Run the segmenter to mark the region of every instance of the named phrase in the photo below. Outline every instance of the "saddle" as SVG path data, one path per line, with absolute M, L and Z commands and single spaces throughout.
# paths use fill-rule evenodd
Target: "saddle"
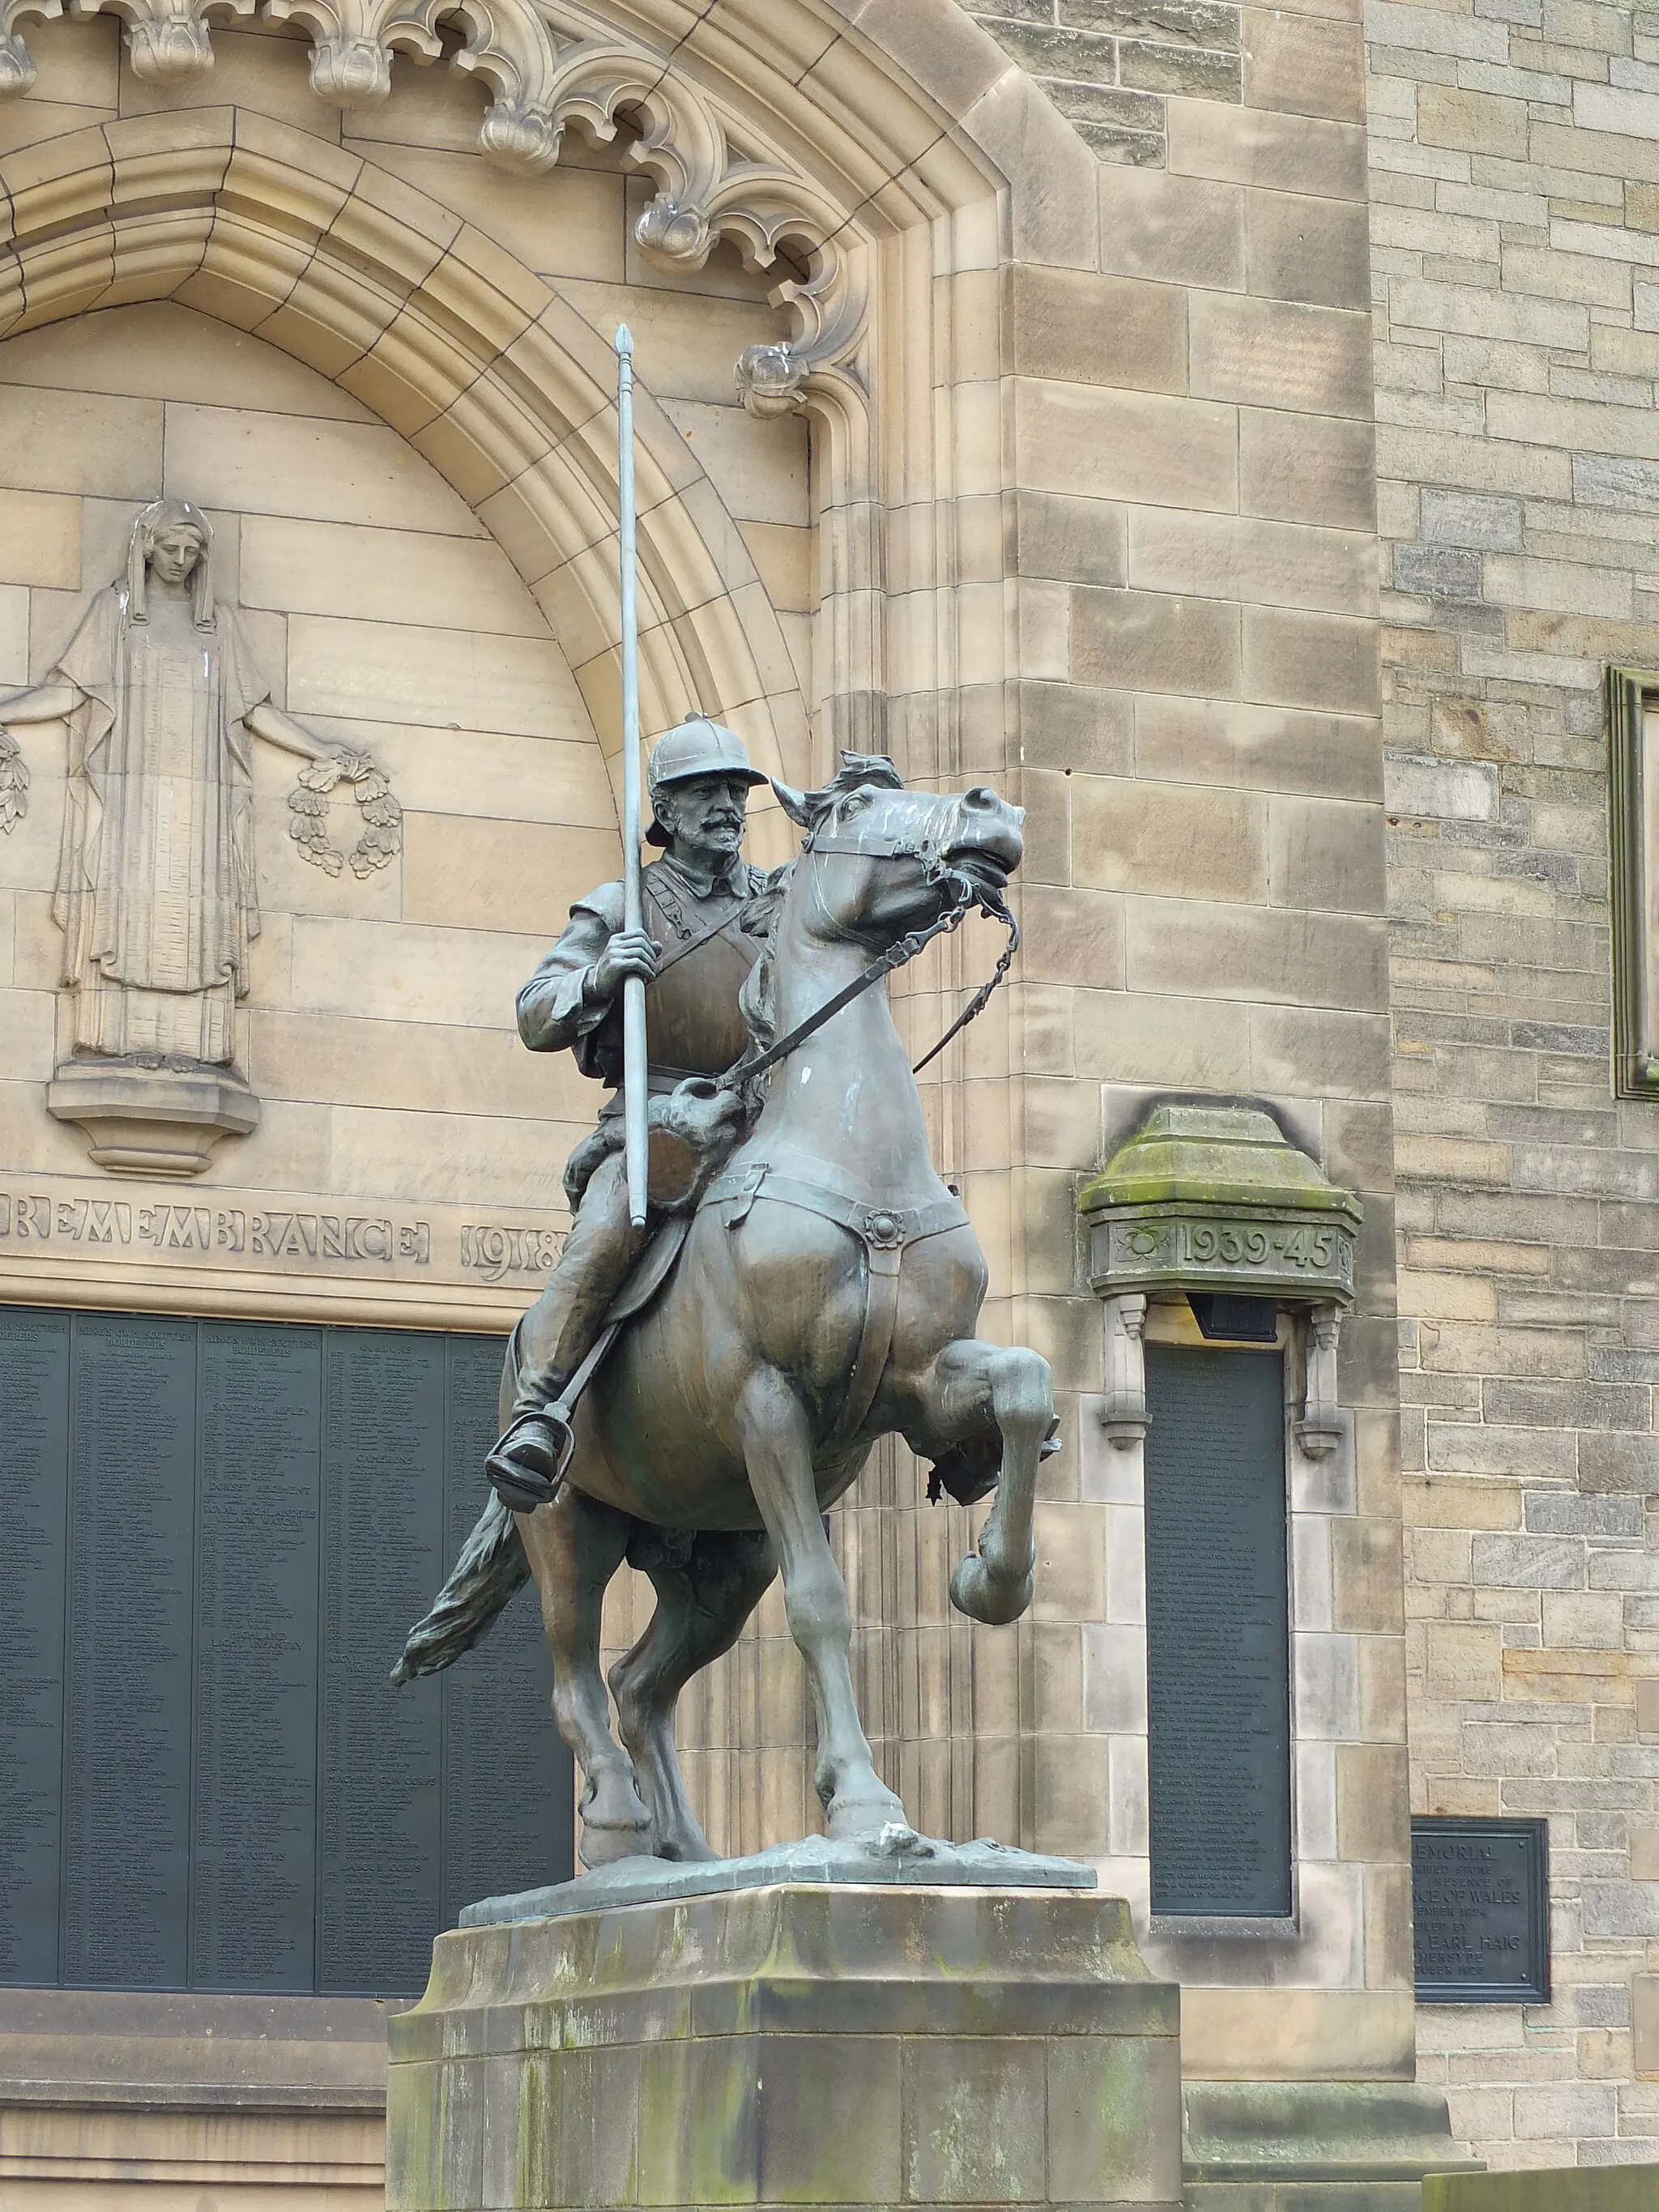
M 576 1407 L 629 1322 L 640 1317 L 664 1291 L 677 1267 L 692 1218 L 705 1208 L 722 1208 L 728 1232 L 738 1229 L 761 1196 L 818 1214 L 860 1237 L 866 1256 L 866 1303 L 859 1346 L 840 1407 L 822 1448 L 833 1451 L 849 1445 L 869 1413 L 891 1349 L 904 1251 L 925 1239 L 969 1224 L 956 1190 L 921 1207 L 884 1206 L 854 1191 L 834 1170 L 816 1163 L 811 1176 L 791 1174 L 761 1160 L 714 1176 L 693 1207 L 664 1218 L 609 1310 L 592 1345 L 546 1413 L 562 1437 L 558 1468 L 548 1496 L 555 1495 L 574 1451 L 573 1422 Z M 927 1495 L 936 1502 L 943 1490 L 965 1505 L 983 1498 L 996 1486 L 1001 1441 L 994 1429 L 949 1449 L 932 1465 Z

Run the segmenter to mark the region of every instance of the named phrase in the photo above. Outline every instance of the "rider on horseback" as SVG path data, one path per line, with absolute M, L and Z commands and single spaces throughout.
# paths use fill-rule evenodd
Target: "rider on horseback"
M 519 1388 L 512 1419 L 486 1464 L 490 1480 L 504 1504 L 524 1511 L 552 1496 L 567 1443 L 568 1423 L 556 1404 L 599 1334 L 606 1311 L 649 1239 L 665 1191 L 653 1174 L 653 1222 L 637 1231 L 630 1222 L 622 1150 L 622 986 L 632 975 L 645 981 L 653 1139 L 674 1131 L 705 1172 L 732 1148 L 742 1106 L 732 1091 L 708 1101 L 701 1125 L 686 1127 L 696 1098 L 669 1099 L 690 1077 L 718 1077 L 743 1054 L 749 1040 L 738 996 L 763 947 L 737 925 L 764 877 L 740 857 L 749 789 L 765 781 L 735 732 L 699 714 L 670 731 L 653 749 L 647 777 L 653 817 L 646 839 L 665 853 L 643 870 L 644 931 L 623 928 L 623 885 L 613 881 L 573 904 L 566 931 L 517 996 L 518 1028 L 532 1051 L 572 1050 L 580 1069 L 611 1091 L 595 1129 L 572 1153 L 563 1180 L 574 1219 L 560 1260 L 535 1305 L 518 1324 Z M 653 1141 L 654 1167 L 668 1147 Z

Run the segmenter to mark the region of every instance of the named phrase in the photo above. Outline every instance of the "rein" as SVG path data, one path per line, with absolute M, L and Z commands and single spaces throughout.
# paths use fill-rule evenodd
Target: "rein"
M 977 990 L 968 1006 L 911 1071 L 914 1074 L 927 1066 L 984 1009 L 994 990 L 1008 974 L 1020 940 L 1018 921 L 1004 902 L 977 889 L 966 876 L 957 871 L 943 870 L 940 877 L 952 877 L 962 888 L 951 906 L 927 929 L 908 933 L 839 991 L 755 1058 L 741 1060 L 719 1080 L 720 1089 L 739 1089 L 787 1057 L 813 1034 L 877 983 L 917 957 L 933 939 L 954 932 L 969 911 L 977 907 L 1004 924 L 1010 935 L 991 978 Z M 883 860 L 916 859 L 931 865 L 928 855 L 916 848 L 895 844 L 884 849 L 866 844 L 827 840 L 808 840 L 801 855 L 829 853 Z

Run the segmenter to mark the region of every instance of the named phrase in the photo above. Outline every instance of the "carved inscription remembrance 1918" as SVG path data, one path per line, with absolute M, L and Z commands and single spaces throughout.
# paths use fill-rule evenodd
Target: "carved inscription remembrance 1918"
M 1146 1487 L 1152 1909 L 1158 1915 L 1286 1917 L 1291 1911 L 1288 1577 L 1282 1359 L 1276 1354 L 1148 1345 L 1146 1354 L 1148 1413 Z
M 533 1601 L 509 1612 L 483 1656 L 444 1679 L 392 1692 L 386 1675 L 453 1532 L 477 1512 L 483 1455 L 495 1431 L 500 1343 L 479 1337 L 0 1310 L 0 1395 L 7 1431 L 0 1480 L 0 1983 L 400 1995 L 425 1982 L 432 1936 L 477 1895 L 557 1879 L 571 1871 L 569 1765 L 549 1719 L 550 1668 Z
M 1549 2002 L 1547 1825 L 1544 1820 L 1423 1816 L 1412 1822 L 1413 1874 L 1416 1991 L 1419 2002 L 1470 2003 L 1541 2003 Z

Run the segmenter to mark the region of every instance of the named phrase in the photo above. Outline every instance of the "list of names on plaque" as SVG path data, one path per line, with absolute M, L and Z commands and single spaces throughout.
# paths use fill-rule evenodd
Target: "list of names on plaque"
M 549 1718 L 550 1671 L 533 1590 L 450 1675 L 392 1690 L 387 1673 L 488 1497 L 481 1462 L 493 1435 L 501 1347 L 495 1340 L 254 1323 L 155 1320 L 0 1307 L 0 1984 L 411 1994 L 425 1983 L 431 1938 L 475 1897 L 552 1880 L 570 1870 L 571 1768 Z
M 57 1980 L 64 1666 L 64 1641 L 70 1329 L 67 1316 L 20 1315 L 0 1309 L 0 1424 L 5 1465 L 0 1485 L 0 1984 Z
M 64 1766 L 65 1830 L 62 1912 L 62 1975 L 81 1986 L 182 1987 L 187 1979 L 192 1643 L 197 1326 L 186 1322 L 94 1316 L 76 1322 L 71 1392 L 71 1507 L 68 1601 L 69 1662 Z
M 507 1893 L 568 1878 L 574 1872 L 574 1809 L 566 1789 L 571 1771 L 551 1722 L 551 1662 L 533 1589 L 511 1605 L 485 1644 L 458 1662 L 442 1678 L 445 1763 L 444 1908 L 446 1924 L 454 1924 L 463 1906 L 484 1896 Z M 455 1337 L 448 1344 L 446 1557 L 456 1557 L 488 1498 L 483 1459 L 498 1434 L 498 1395 L 502 1364 L 500 1345 L 491 1340 Z M 478 1819 L 477 1808 L 489 1802 L 499 1809 L 488 1826 Z
M 1292 1911 L 1288 1571 L 1282 1359 L 1276 1354 L 1148 1345 L 1146 1353 L 1149 1423 L 1145 1457 L 1152 1906 L 1160 1915 L 1284 1917 Z
M 388 1678 L 408 1628 L 423 1612 L 443 1577 L 444 1340 L 399 1332 L 331 1332 L 325 1362 L 321 1797 L 323 1867 L 319 1916 L 319 1988 L 337 1993 L 396 1993 L 423 1984 L 430 1936 L 440 1918 L 441 1689 L 429 1679 L 395 1691 Z
M 212 1323 L 201 1329 L 198 1517 L 198 1624 L 195 1684 L 191 1976 L 194 1986 L 283 1990 L 310 1979 L 313 1937 L 316 1822 L 315 1782 L 322 1331 Z

